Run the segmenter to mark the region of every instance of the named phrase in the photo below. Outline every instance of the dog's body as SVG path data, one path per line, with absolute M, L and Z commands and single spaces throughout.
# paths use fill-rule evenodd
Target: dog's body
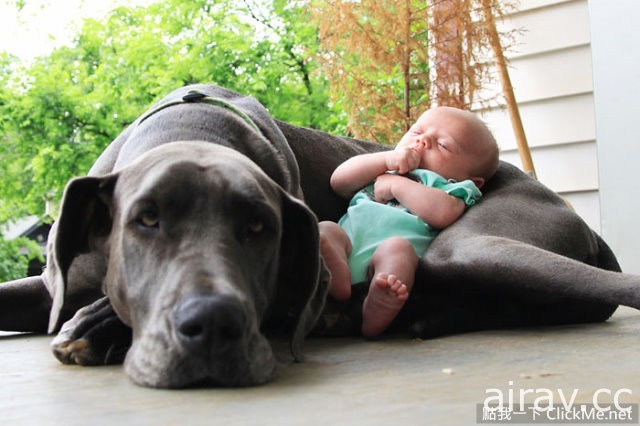
M 121 361 L 130 343 L 129 326 L 134 332 L 125 364 L 133 381 L 150 386 L 179 387 L 203 381 L 232 386 L 262 383 L 273 377 L 276 362 L 267 334 L 281 328 L 290 331 L 293 355 L 300 359 L 302 339 L 318 321 L 317 333 L 348 334 L 358 331 L 360 306 L 366 288 L 357 289 L 348 305 L 331 304 L 318 322 L 328 278 L 319 258 L 316 215 L 319 220 L 338 220 L 348 203 L 330 191 L 329 178 L 336 166 L 353 155 L 389 148 L 274 121 L 256 101 L 213 86 L 198 86 L 195 96 L 185 87 L 171 94 L 134 123 L 106 149 L 86 178 L 73 181 L 67 188 L 59 220 L 51 232 L 48 267 L 43 276 L 0 285 L 0 329 L 43 331 L 50 310 L 52 328 L 103 294 L 107 296 L 84 309 L 65 325 L 54 343 L 54 351 L 62 361 L 88 364 Z M 411 298 L 394 326 L 421 337 L 493 327 L 602 321 L 610 316 L 618 303 L 640 308 L 640 277 L 618 273 L 618 263 L 604 242 L 552 192 L 508 164 L 501 164 L 495 177 L 485 186 L 483 200 L 438 236 L 424 257 Z

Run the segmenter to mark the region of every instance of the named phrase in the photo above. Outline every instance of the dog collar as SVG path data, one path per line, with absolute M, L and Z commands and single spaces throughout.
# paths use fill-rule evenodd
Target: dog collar
M 262 132 L 255 122 L 243 111 L 224 99 L 210 96 L 197 90 L 189 90 L 182 98 L 169 101 L 165 103 L 158 105 L 150 110 L 139 119 L 137 124 L 138 126 L 148 118 L 158 112 L 166 108 L 171 106 L 192 103 L 204 103 L 224 108 L 233 113 L 244 121 L 258 133 L 262 134 Z

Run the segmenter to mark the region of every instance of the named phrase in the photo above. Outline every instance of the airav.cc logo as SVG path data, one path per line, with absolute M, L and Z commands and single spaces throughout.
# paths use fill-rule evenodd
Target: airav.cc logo
M 638 423 L 638 404 L 624 403 L 624 399 L 629 399 L 632 395 L 632 390 L 627 388 L 616 389 L 600 388 L 594 392 L 589 402 L 576 403 L 579 393 L 579 388 L 568 391 L 559 388 L 555 389 L 543 388 L 529 388 L 513 389 L 514 381 L 508 381 L 509 386 L 506 391 L 496 388 L 488 388 L 485 392 L 486 397 L 483 404 L 478 404 L 478 423 L 516 423 L 520 422 L 535 423 L 580 423 L 584 422 L 623 423 Z

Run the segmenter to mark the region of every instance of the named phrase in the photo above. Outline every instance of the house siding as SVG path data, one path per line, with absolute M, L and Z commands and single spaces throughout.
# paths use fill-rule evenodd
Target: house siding
M 538 178 L 543 183 L 569 201 L 580 216 L 596 231 L 600 232 L 600 210 L 596 137 L 590 38 L 589 9 L 587 0 L 522 0 L 517 11 L 507 16 L 500 24 L 500 29 L 518 29 L 522 31 L 516 35 L 516 46 L 507 53 L 510 75 Z M 477 108 L 493 131 L 501 148 L 501 159 L 521 167 L 519 155 L 506 108 L 502 102 L 487 108 Z M 486 88 L 485 97 L 499 92 L 500 84 L 497 80 L 493 85 Z

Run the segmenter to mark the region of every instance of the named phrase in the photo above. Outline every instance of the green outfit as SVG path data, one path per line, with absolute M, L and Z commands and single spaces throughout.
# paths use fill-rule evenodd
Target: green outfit
M 368 280 L 368 268 L 372 255 L 381 242 L 391 237 L 402 237 L 409 241 L 414 248 L 417 256 L 421 258 L 426 251 L 428 246 L 439 232 L 394 200 L 383 204 L 375 201 L 373 183 L 371 183 L 353 196 L 346 214 L 340 219 L 339 224 L 345 231 L 349 237 L 352 245 L 352 250 L 349 257 L 349 265 L 351 273 L 351 280 L 353 284 Z M 434 172 L 423 169 L 416 169 L 406 176 L 427 186 L 440 189 L 463 200 L 467 206 L 472 206 L 482 195 L 480 191 L 470 179 L 461 182 L 449 181 Z

